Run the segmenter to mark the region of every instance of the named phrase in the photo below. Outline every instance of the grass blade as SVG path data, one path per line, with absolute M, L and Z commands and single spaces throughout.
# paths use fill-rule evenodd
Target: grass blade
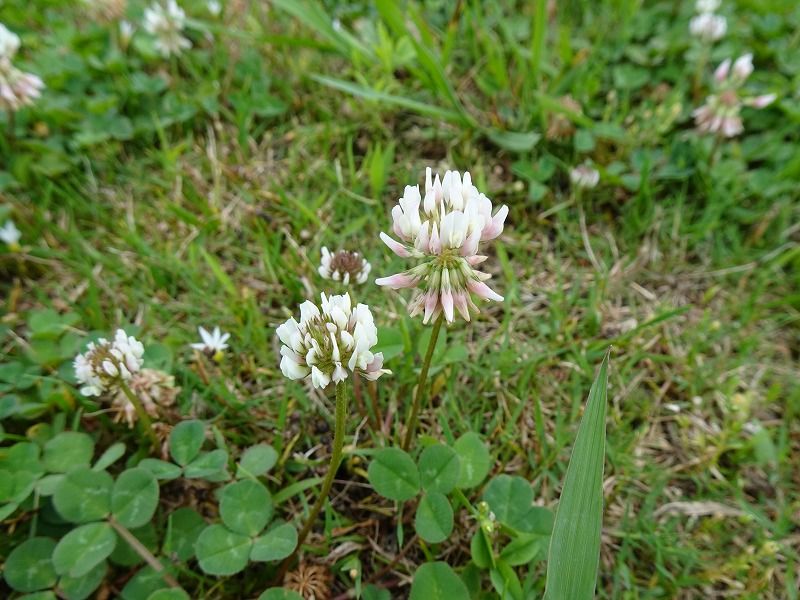
M 609 354 L 607 353 L 590 391 L 586 409 L 581 421 L 575 443 L 565 477 L 557 512 L 549 550 L 545 600 L 590 600 L 594 595 L 598 569 L 603 501 L 602 483 L 605 454 L 605 424 Z
M 377 91 L 351 82 L 316 74 L 310 77 L 322 84 L 368 100 L 396 105 L 420 114 L 445 120 L 452 123 L 462 123 L 462 118 L 458 113 L 441 107 L 431 105 L 404 97 Z
M 333 20 L 318 2 L 310 2 L 306 0 L 273 0 L 273 6 L 290 14 L 319 35 L 334 47 L 342 56 L 349 56 L 352 51 L 364 57 L 372 57 L 371 51 L 354 37 L 341 30 L 337 30 L 333 24 Z

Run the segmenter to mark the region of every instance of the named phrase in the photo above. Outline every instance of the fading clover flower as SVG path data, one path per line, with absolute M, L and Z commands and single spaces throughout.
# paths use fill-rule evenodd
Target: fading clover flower
M 176 398 L 181 388 L 176 386 L 174 376 L 159 370 L 145 368 L 133 374 L 128 383 L 131 390 L 140 400 L 147 414 L 155 419 L 160 418 L 163 410 L 173 406 Z M 122 390 L 117 390 L 111 402 L 111 406 L 116 412 L 114 422 L 126 422 L 132 429 L 138 419 L 136 409 L 127 396 Z
M 480 242 L 494 239 L 502 233 L 508 210 L 507 206 L 503 206 L 493 214 L 492 202 L 472 184 L 469 172 L 465 172 L 463 177 L 456 171 L 447 171 L 440 182 L 438 174 L 433 180 L 431 169 L 427 167 L 424 200 L 418 186 L 406 186 L 402 197 L 392 211 L 393 231 L 401 242 L 381 232 L 380 238 L 397 256 L 421 260 L 419 264 L 401 273 L 377 279 L 376 284 L 394 289 L 418 288 L 409 306 L 411 317 L 424 312 L 423 322 L 427 323 L 442 313 L 448 322 L 454 322 L 454 308 L 466 321 L 470 321 L 470 310 L 478 310 L 471 297 L 471 292 L 486 300 L 503 301 L 502 297 L 484 283 L 491 275 L 476 270 L 475 266 L 485 261 L 487 256 L 477 254 Z

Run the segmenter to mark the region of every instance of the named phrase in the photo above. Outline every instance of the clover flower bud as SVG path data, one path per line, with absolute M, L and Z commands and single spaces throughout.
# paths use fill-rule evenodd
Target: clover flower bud
M 572 183 L 578 188 L 591 189 L 598 185 L 600 178 L 599 172 L 588 164 L 584 164 L 570 170 L 569 176 Z

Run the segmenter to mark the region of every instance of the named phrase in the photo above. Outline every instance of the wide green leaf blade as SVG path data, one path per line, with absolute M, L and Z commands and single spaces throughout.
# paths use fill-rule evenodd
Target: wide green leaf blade
M 586 409 L 581 421 L 564 481 L 556 516 L 549 551 L 545 600 L 590 600 L 594 595 L 598 569 L 603 502 L 602 484 L 605 453 L 605 421 L 607 396 L 608 358 L 607 353 L 590 391 Z

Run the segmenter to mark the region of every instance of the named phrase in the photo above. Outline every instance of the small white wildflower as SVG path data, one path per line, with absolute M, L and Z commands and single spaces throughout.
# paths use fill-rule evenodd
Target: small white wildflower
M 0 230 L 0 240 L 13 249 L 19 248 L 19 241 L 21 238 L 21 233 L 12 221 L 8 219 Z
M 209 333 L 203 326 L 197 327 L 202 341 L 197 343 L 192 343 L 191 347 L 195 349 L 206 353 L 210 355 L 216 360 L 221 360 L 224 350 L 228 348 L 227 340 L 230 338 L 230 333 L 223 333 L 218 326 L 214 327 L 213 332 Z
M 392 372 L 383 368 L 383 353 L 374 353 L 370 350 L 377 342 L 377 330 L 369 307 L 361 303 L 353 308 L 349 294 L 328 296 L 322 293 L 320 308 L 309 300 L 300 305 L 300 321 L 291 318 L 277 328 L 276 332 L 282 344 L 280 351 L 281 356 L 280 367 L 285 376 L 293 380 L 307 379 L 317 388 L 323 388 L 332 382 L 336 383 L 346 380 L 348 372 L 357 373 L 370 381 Z
M 179 53 L 191 47 L 191 42 L 181 34 L 186 24 L 186 14 L 180 7 L 175 0 L 165 0 L 164 4 L 155 1 L 149 8 L 145 10 L 143 27 L 146 31 L 155 37 L 155 47 L 164 57 Z
M 13 32 L 8 29 L 4 24 L 0 23 L 0 58 L 5 58 L 9 59 L 13 58 L 20 46 L 20 38 Z
M 418 186 L 406 186 L 402 197 L 392 211 L 393 231 L 402 243 L 381 231 L 380 238 L 395 254 L 403 258 L 421 259 L 423 262 L 401 273 L 377 279 L 376 284 L 394 289 L 419 288 L 409 304 L 410 316 L 424 313 L 423 324 L 443 313 L 447 322 L 453 322 L 456 310 L 466 321 L 470 321 L 470 310 L 478 310 L 471 297 L 471 292 L 485 300 L 503 301 L 503 297 L 491 289 L 485 282 L 491 275 L 477 270 L 476 266 L 486 260 L 487 256 L 477 254 L 480 242 L 495 239 L 502 233 L 508 212 L 507 206 L 503 206 L 494 213 L 491 200 L 474 186 L 469 172 L 446 171 L 441 182 L 438 175 L 433 179 L 431 168 L 426 168 L 424 200 Z
M 712 42 L 721 39 L 725 34 L 727 30 L 727 22 L 725 16 L 709 13 L 703 13 L 693 17 L 690 21 L 690 33 L 695 36 L 707 42 Z
M 570 181 L 576 186 L 580 188 L 590 189 L 595 187 L 598 185 L 600 178 L 599 172 L 588 164 L 584 164 L 570 170 Z
M 318 269 L 319 274 L 324 278 L 336 281 L 340 281 L 346 285 L 353 283 L 363 284 L 367 280 L 371 267 L 370 263 L 358 253 L 342 250 L 332 253 L 326 247 L 322 247 L 321 252 L 321 263 Z
M 76 379 L 81 386 L 80 391 L 84 396 L 98 396 L 115 387 L 120 380 L 128 380 L 136 373 L 140 371 L 143 364 L 144 347 L 135 337 L 127 335 L 123 329 L 118 329 L 112 342 L 102 337 L 96 342 L 90 342 L 87 346 L 87 351 L 77 356 L 73 363 Z

